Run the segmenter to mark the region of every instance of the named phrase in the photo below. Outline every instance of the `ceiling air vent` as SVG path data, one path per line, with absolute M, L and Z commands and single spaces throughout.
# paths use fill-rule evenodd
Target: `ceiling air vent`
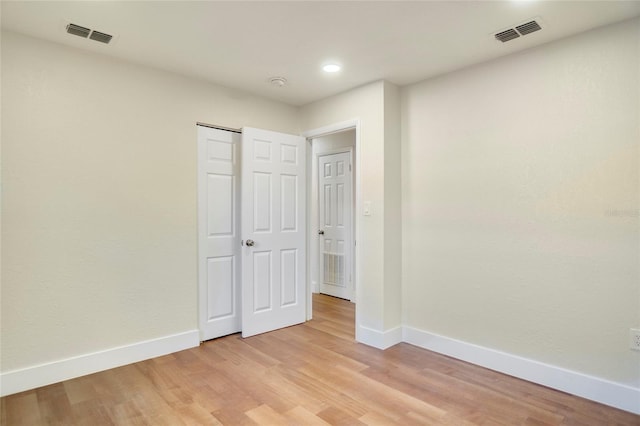
M 77 25 L 70 23 L 66 26 L 66 29 L 67 33 L 85 38 L 87 38 L 91 32 L 91 30 L 87 28 Z
M 508 29 L 508 30 L 500 32 L 496 34 L 495 33 L 495 38 L 503 43 L 519 37 L 521 36 L 513 29 Z
M 113 36 L 108 34 L 96 31 L 93 31 L 90 36 L 89 38 L 93 40 L 107 44 L 110 42 L 113 37 Z
M 516 29 L 521 35 L 525 35 L 541 30 L 541 28 L 539 24 L 535 21 L 530 21 L 530 22 L 517 26 L 516 25 Z
M 100 42 L 106 44 L 108 44 L 114 40 L 114 36 L 109 34 L 98 31 L 71 23 L 67 23 L 66 28 L 67 33 Z
M 541 25 L 539 24 L 539 20 L 533 19 L 527 22 L 499 32 L 494 35 L 495 38 L 503 43 L 514 39 L 523 36 L 533 33 L 542 29 Z

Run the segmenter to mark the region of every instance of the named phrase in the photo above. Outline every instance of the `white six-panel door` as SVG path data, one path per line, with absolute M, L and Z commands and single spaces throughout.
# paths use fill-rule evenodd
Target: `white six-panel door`
M 318 158 L 318 178 L 320 242 L 320 292 L 337 297 L 348 299 L 352 299 L 353 293 L 351 266 L 352 258 L 352 199 L 351 156 L 350 151 L 342 153 L 323 155 Z
M 239 280 L 241 275 L 240 262 L 239 185 L 239 170 L 238 145 L 240 141 L 240 135 L 232 132 L 198 126 L 198 249 L 199 303 L 199 327 L 202 341 L 241 331 L 240 292 Z
M 304 322 L 306 317 L 306 254 L 305 196 L 306 186 L 305 164 L 306 160 L 306 141 L 302 137 L 243 127 L 242 142 L 242 237 L 244 244 L 242 248 L 242 333 L 245 337 Z

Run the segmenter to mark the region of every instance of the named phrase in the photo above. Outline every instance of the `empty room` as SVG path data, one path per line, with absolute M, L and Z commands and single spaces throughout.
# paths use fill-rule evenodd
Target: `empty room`
M 315 425 L 540 425 L 640 425 L 640 1 L 0 1 L 1 283 L 0 287 L 0 424 L 5 425 Z

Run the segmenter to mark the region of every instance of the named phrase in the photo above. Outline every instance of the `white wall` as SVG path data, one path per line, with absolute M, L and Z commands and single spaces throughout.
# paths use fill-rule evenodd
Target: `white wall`
M 11 33 L 2 33 L 2 301 L 2 373 L 18 369 L 197 329 L 196 122 L 201 121 L 232 127 L 251 126 L 299 134 L 297 109 L 240 92 Z
M 320 137 L 314 138 L 312 148 L 314 154 L 328 152 L 336 149 L 354 147 L 355 145 L 356 131 L 352 129 Z
M 399 170 L 386 170 L 385 157 L 386 144 L 385 133 L 385 86 L 389 83 L 379 81 L 352 90 L 305 106 L 301 108 L 301 127 L 306 131 L 353 119 L 360 119 L 360 158 L 361 200 L 371 202 L 371 216 L 362 216 L 362 212 L 356 212 L 360 217 L 360 238 L 357 242 L 360 253 L 360 262 L 357 295 L 357 320 L 360 326 L 356 331 L 358 339 L 374 346 L 385 347 L 392 341 L 387 334 L 389 321 L 385 321 L 386 308 L 385 291 L 385 270 L 388 258 L 400 255 L 385 250 L 385 214 L 387 210 L 385 196 L 385 181 L 393 178 L 393 173 L 399 174 Z M 400 288 L 395 286 L 398 300 Z M 395 326 L 399 321 L 399 311 L 397 321 L 393 322 Z
M 384 249 L 385 253 L 384 276 L 384 329 L 389 330 L 400 326 L 402 314 L 401 301 L 402 230 L 401 199 L 402 190 L 401 185 L 401 165 L 400 88 L 386 81 L 384 87 L 384 136 L 385 140 L 384 155 L 385 178 L 384 189 L 385 196 L 384 211 Z
M 640 21 L 634 20 L 596 30 L 407 87 L 402 89 L 403 322 L 407 326 L 638 388 L 640 384 L 640 352 L 629 350 L 629 327 L 640 327 L 639 173 L 640 115 Z

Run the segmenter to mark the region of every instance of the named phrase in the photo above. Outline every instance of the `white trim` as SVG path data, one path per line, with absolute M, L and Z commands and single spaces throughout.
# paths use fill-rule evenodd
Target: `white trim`
M 302 132 L 302 136 L 308 139 L 315 138 L 332 134 L 352 129 L 358 129 L 360 125 L 360 119 L 352 119 L 341 122 Z
M 383 332 L 375 329 L 364 326 L 356 327 L 357 333 L 357 341 L 364 344 L 383 350 L 402 342 L 403 332 L 403 328 L 399 326 Z
M 488 348 L 453 339 L 407 326 L 403 326 L 402 340 L 407 343 L 496 371 L 581 397 L 640 415 L 640 389 L 551 365 Z
M 48 363 L 11 371 L 0 374 L 0 396 L 5 396 L 70 379 L 153 358 L 194 347 L 199 346 L 199 330 L 192 330 L 185 332 L 149 340 L 65 359 Z
M 353 154 L 354 146 L 354 145 L 350 146 L 338 147 L 336 148 L 328 149 L 324 151 L 316 152 L 315 155 L 316 159 L 317 159 L 322 156 L 332 155 L 342 153 L 348 153 Z M 312 138 L 315 139 L 317 138 Z

